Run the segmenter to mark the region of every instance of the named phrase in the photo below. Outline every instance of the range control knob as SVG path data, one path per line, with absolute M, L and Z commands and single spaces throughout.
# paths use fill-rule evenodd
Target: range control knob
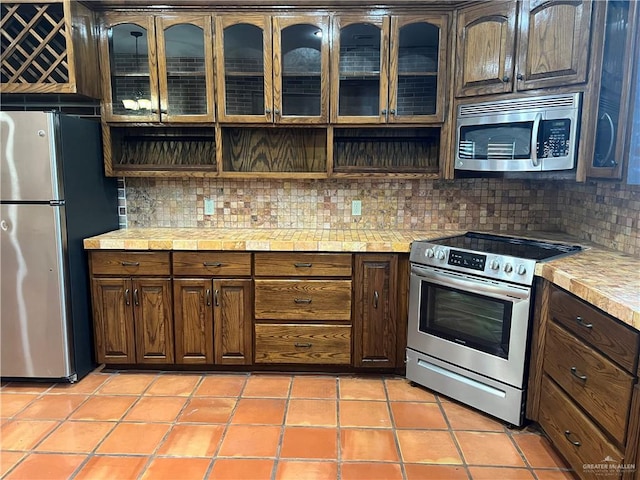
M 524 275 L 527 271 L 525 265 L 521 264 L 517 267 L 517 274 L 522 275 Z
M 431 248 L 430 248 L 425 251 L 425 256 L 429 258 L 433 258 L 434 256 L 434 250 Z
M 493 270 L 498 270 L 500 266 L 499 262 L 496 260 L 491 260 L 489 267 Z
M 446 255 L 445 254 L 444 250 L 437 250 L 436 253 L 436 258 L 439 260 L 444 260 Z
M 511 273 L 513 270 L 513 268 L 511 264 L 508 263 L 504 265 L 504 272 L 507 273 Z

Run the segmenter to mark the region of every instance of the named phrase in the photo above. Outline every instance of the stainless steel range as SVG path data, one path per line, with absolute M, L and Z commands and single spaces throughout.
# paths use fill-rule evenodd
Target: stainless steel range
M 525 377 L 532 304 L 532 287 L 536 262 L 580 251 L 582 247 L 470 232 L 463 235 L 431 241 L 417 241 L 412 244 L 410 256 L 411 266 L 406 376 L 410 380 L 518 426 L 523 424 L 526 387 Z

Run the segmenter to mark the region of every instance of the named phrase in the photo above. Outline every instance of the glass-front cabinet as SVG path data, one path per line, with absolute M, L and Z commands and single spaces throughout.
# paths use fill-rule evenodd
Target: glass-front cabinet
M 328 118 L 328 72 L 329 68 L 328 17 L 314 16 L 271 17 L 266 16 L 229 15 L 216 17 L 217 91 L 218 117 L 221 122 L 238 123 L 326 123 Z
M 421 16 L 341 16 L 334 18 L 333 32 L 332 81 L 332 121 L 336 123 L 409 123 L 442 121 L 445 95 L 444 88 L 447 34 L 449 19 L 448 15 Z
M 106 14 L 101 21 L 101 68 L 103 79 L 103 119 L 109 122 L 214 122 L 213 93 L 213 62 L 211 22 L 210 16 L 196 15 L 183 15 L 154 17 L 150 15 Z

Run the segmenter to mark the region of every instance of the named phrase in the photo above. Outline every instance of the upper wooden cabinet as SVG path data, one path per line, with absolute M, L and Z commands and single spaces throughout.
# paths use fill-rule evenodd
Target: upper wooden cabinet
M 214 122 L 213 89 L 213 57 L 211 17 L 206 15 L 165 15 L 159 16 L 110 13 L 104 15 L 101 20 L 100 50 L 103 91 L 103 120 L 110 122 Z
M 32 0 L 18 0 L 16 1 L 3 1 L 0 6 L 1 27 L 2 33 L 0 60 L 1 81 L 0 86 L 3 93 L 77 94 L 100 99 L 100 91 L 96 44 L 94 32 L 94 13 L 78 2 L 69 0 L 45 0 L 36 2 Z
M 583 131 L 595 132 L 595 135 L 588 136 L 585 157 L 591 161 L 587 169 L 587 176 L 603 178 L 621 179 L 624 170 L 623 166 L 628 153 L 626 143 L 630 126 L 629 120 L 632 104 L 634 65 L 638 57 L 638 43 L 636 39 L 640 10 L 638 2 L 611 0 L 599 3 L 598 8 L 607 11 L 598 17 L 594 32 L 597 36 L 594 42 L 594 51 L 592 71 L 594 98 L 593 108 L 588 109 L 588 116 L 583 126 Z
M 337 16 L 333 19 L 332 34 L 332 94 L 331 117 L 333 123 L 418 123 L 443 121 L 444 115 L 444 102 L 446 87 L 445 69 L 449 16 L 443 15 L 391 16 Z
M 587 78 L 592 2 L 585 0 L 524 0 L 518 4 L 514 1 L 493 2 L 460 10 L 458 18 L 456 60 L 455 91 L 456 97 L 462 97 L 519 91 L 584 83 Z
M 223 122 L 246 123 L 318 124 L 328 122 L 329 93 L 329 21 L 327 16 L 279 16 L 221 15 L 216 18 L 217 101 L 219 121 Z

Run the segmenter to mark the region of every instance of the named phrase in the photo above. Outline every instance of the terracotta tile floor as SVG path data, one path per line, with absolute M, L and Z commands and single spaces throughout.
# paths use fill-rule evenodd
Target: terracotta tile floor
M 575 478 L 536 429 L 510 430 L 496 420 L 409 383 L 401 377 L 266 374 L 108 373 L 96 371 L 75 385 L 5 383 L 0 389 L 0 476 L 8 479 L 101 479 L 118 480 L 181 479 L 357 480 L 434 479 L 526 479 L 555 480 Z

